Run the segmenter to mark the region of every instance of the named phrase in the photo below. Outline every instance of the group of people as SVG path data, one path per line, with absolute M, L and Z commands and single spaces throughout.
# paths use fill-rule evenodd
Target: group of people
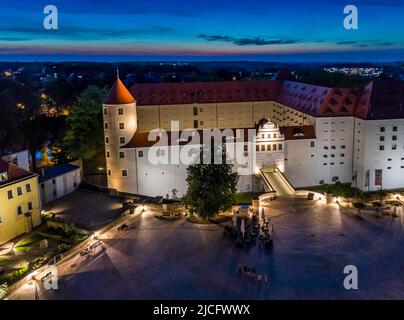
M 261 240 L 264 245 L 271 244 L 272 244 L 272 242 L 273 224 L 271 223 L 269 218 L 264 218 L 264 214 L 262 219 L 263 221 L 262 226 L 259 222 L 259 217 L 257 213 L 254 213 L 252 217 L 252 222 L 255 229 L 258 230 L 259 236 L 259 240 Z
M 269 281 L 268 275 L 266 273 L 260 274 L 262 273 L 257 273 L 255 267 L 250 267 L 246 265 L 242 266 L 243 265 L 239 265 L 237 269 L 237 273 L 240 277 L 244 276 L 253 281 L 253 282 L 264 283 L 268 283 Z

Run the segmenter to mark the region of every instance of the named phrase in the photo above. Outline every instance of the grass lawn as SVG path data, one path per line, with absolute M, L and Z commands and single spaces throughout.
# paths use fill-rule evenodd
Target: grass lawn
M 45 238 L 41 235 L 35 234 L 34 235 L 28 238 L 26 238 L 17 243 L 14 248 L 17 250 L 27 250 L 27 248 L 28 248 L 38 241 L 39 241 Z
M 332 184 L 315 186 L 307 188 L 305 188 L 316 192 L 324 194 L 324 193 L 328 193 L 332 194 L 336 196 L 340 196 L 351 197 L 355 196 L 355 188 L 352 188 L 350 183 L 335 183 L 337 184 Z
M 259 193 L 249 192 L 244 192 L 242 193 L 237 193 L 235 197 L 235 203 L 236 205 L 247 204 L 251 204 L 251 203 L 253 199 L 257 199 L 259 195 Z
M 224 223 L 230 220 L 231 220 L 231 216 L 218 215 L 210 219 L 205 219 L 201 217 L 195 215 L 191 215 L 186 218 L 186 221 L 191 223 L 200 224 L 219 224 Z

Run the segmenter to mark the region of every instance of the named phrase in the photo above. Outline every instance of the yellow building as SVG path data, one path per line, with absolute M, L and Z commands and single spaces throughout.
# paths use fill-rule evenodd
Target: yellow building
M 11 240 L 20 235 L 30 231 L 41 223 L 41 206 L 38 185 L 38 179 L 37 175 L 6 161 L 0 159 L 0 245 Z

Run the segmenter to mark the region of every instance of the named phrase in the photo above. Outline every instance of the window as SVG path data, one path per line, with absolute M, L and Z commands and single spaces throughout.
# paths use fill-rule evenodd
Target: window
M 384 136 L 380 136 L 380 140 L 379 138 L 380 141 L 385 141 L 385 137 Z
M 119 123 L 119 129 L 122 130 L 124 129 L 124 123 Z
M 379 148 L 380 151 L 383 151 L 384 150 L 384 146 L 382 145 L 380 145 Z
M 385 127 L 380 127 L 380 132 L 385 132 Z
M 271 151 L 271 145 L 269 143 L 267 146 L 267 151 Z
M 110 156 L 110 152 L 108 151 L 106 151 L 106 157 L 109 158 Z
M 44 184 L 41 184 L 41 189 L 44 189 L 45 188 Z
M 8 196 L 8 199 L 12 199 L 13 197 L 13 195 L 12 190 L 8 190 L 7 192 Z
M 345 154 L 340 154 L 341 157 L 345 157 Z
M 328 158 L 328 155 L 323 155 L 324 158 Z
M 56 184 L 56 180 L 54 178 L 52 181 L 53 186 L 54 185 Z
M 120 137 L 120 143 L 123 144 L 125 143 L 125 137 Z
M 26 184 L 26 192 L 31 192 L 31 185 L 30 184 Z
M 265 145 L 261 145 L 261 151 L 265 151 Z
M 23 207 L 19 206 L 17 208 L 17 214 L 20 215 L 22 214 L 22 208 Z
M 390 158 L 386 159 L 389 161 L 392 161 L 392 159 Z
M 331 149 L 335 149 L 337 148 L 333 145 L 332 147 L 331 145 Z
M 344 165 L 344 162 L 340 162 L 340 165 Z
M 265 138 L 265 134 L 263 134 L 262 133 L 261 138 Z
M 139 151 L 138 153 L 138 157 L 143 157 L 143 151 Z
M 203 107 L 199 108 L 199 112 L 203 112 L 203 108 L 201 108 Z
M 331 154 L 331 158 L 335 158 L 335 155 L 333 154 Z
M 310 142 L 310 147 L 315 147 L 315 142 L 313 141 Z
M 199 108 L 195 107 L 193 109 L 193 115 L 196 116 L 198 115 L 198 109 Z
M 193 122 L 194 128 L 198 128 L 198 120 L 194 120 L 194 124 Z
M 278 150 L 282 150 L 283 147 L 282 144 L 279 144 L 278 146 Z
M 397 140 L 397 136 L 395 135 L 393 135 L 392 138 L 393 141 L 396 141 Z
M 105 141 L 107 145 L 109 142 L 109 137 L 105 137 Z
M 126 169 L 122 170 L 122 176 L 126 177 L 127 175 L 128 177 L 128 173 Z
M 57 190 L 54 190 L 53 192 L 53 196 L 56 197 L 57 195 Z
M 202 121 L 200 121 L 200 125 L 203 126 L 204 124 L 204 122 Z
M 107 115 L 107 108 L 104 108 L 104 115 Z
M 397 145 L 395 144 L 392 145 L 392 150 L 396 150 L 397 149 Z
M 275 143 L 273 146 L 273 150 L 276 151 L 277 149 L 277 145 Z
M 111 176 L 111 170 L 108 170 L 107 172 L 108 176 Z
M 331 162 L 330 165 L 334 165 L 334 162 Z
M 393 129 L 392 129 L 395 133 L 397 130 L 397 126 L 393 126 Z
M 244 145 L 244 152 L 248 152 L 248 145 Z
M 327 150 L 329 149 L 328 146 L 324 146 L 324 149 Z
M 259 145 L 256 145 L 256 151 L 259 151 Z
M 23 188 L 19 187 L 17 189 L 17 195 L 20 196 L 22 195 L 22 189 Z
M 273 138 L 276 138 L 277 136 L 275 132 Z
M 108 127 L 108 123 L 104 123 L 104 129 L 106 129 L 107 131 Z
M 271 137 L 270 133 L 269 135 L 268 133 L 268 139 L 272 138 Z
M 323 163 L 323 166 L 326 166 L 327 164 L 328 163 Z
M 125 158 L 125 152 L 121 152 L 123 151 L 119 152 L 119 157 L 121 158 Z
M 32 202 L 28 202 L 28 210 L 32 210 L 33 208 Z
M 341 145 L 341 149 L 345 149 L 346 148 L 345 145 Z
M 309 155 L 312 157 L 314 157 L 314 154 Z
M 123 108 L 118 108 L 118 115 L 123 115 Z
M 389 170 L 392 168 L 390 166 L 386 168 Z

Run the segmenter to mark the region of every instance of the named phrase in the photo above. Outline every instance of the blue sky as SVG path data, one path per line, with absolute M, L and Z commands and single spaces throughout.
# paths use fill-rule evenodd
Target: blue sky
M 21 0 L 13 4 L 9 1 L 0 0 L 0 60 L 36 60 L 40 59 L 57 60 L 120 60 L 177 60 L 275 60 L 279 61 L 360 60 L 395 60 L 404 58 L 404 0 L 373 0 L 343 1 L 339 0 L 317 1 L 227 0 L 182 1 L 178 0 L 79 0 L 59 1 Z M 344 18 L 343 9 L 346 4 L 357 5 L 359 13 L 359 30 L 345 30 L 342 23 Z M 59 29 L 47 31 L 43 27 L 43 8 L 48 4 L 56 5 L 59 12 Z

